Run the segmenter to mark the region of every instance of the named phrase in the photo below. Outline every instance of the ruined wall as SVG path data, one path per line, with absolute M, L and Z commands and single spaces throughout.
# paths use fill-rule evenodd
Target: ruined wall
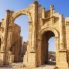
M 69 18 L 65 18 L 65 22 L 66 30 L 66 42 L 67 50 L 69 50 Z
M 30 7 L 29 5 L 29 8 L 15 12 L 8 10 L 7 9 L 7 14 L 6 18 L 2 20 L 2 23 L 0 28 L 1 32 L 0 30 L 0 36 L 2 44 L 1 45 L 0 60 L 1 60 L 3 64 L 7 64 L 8 63 L 9 65 L 9 58 L 7 58 L 11 55 L 8 56 L 9 53 L 7 52 L 11 51 L 11 53 L 12 53 L 14 57 L 14 61 L 17 61 L 15 62 L 19 61 L 19 55 L 21 47 L 21 43 L 22 39 L 21 41 L 20 31 L 20 27 L 14 23 L 15 19 L 20 16 L 23 15 L 28 15 L 29 19 L 29 38 L 28 43 L 27 50 L 25 54 L 23 60 L 24 58 L 24 62 L 23 64 L 28 67 L 33 67 L 40 66 L 42 65 L 42 61 L 43 61 L 45 60 L 41 59 L 43 55 L 41 55 L 42 51 L 42 50 L 47 50 L 45 49 L 44 49 L 45 47 L 42 49 L 41 50 L 42 46 L 43 45 L 46 43 L 44 42 L 43 42 L 44 44 L 41 44 L 42 43 L 42 35 L 46 32 L 50 31 L 54 33 L 55 37 L 56 47 L 56 66 L 60 69 L 68 69 L 67 55 L 67 51 L 69 48 L 69 44 L 68 40 L 69 42 L 68 32 L 69 28 L 68 27 L 68 23 L 65 22 L 67 21 L 64 17 L 64 16 L 56 12 L 55 11 L 54 6 L 52 5 L 50 6 L 50 10 L 48 10 L 48 11 L 43 8 L 42 7 L 36 0 Z
M 20 28 L 18 25 L 14 24 L 12 27 L 14 28 L 11 29 L 11 31 L 9 30 L 9 32 L 8 32 L 8 46 L 10 46 L 10 50 L 14 56 L 14 62 L 18 62 L 20 57 L 20 50 L 21 50 L 22 44 L 21 44 L 22 42 L 21 41 L 20 31 L 22 30 Z M 10 33 L 11 32 L 11 33 Z M 10 36 L 9 35 L 10 35 Z M 10 44 L 10 45 L 9 45 Z

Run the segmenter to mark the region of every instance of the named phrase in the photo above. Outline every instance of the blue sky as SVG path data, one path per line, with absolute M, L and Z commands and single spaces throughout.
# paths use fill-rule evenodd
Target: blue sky
M 2 18 L 4 18 L 6 14 L 6 10 L 9 10 L 7 9 L 15 11 L 27 8 L 28 6 L 34 2 L 34 0 L 0 0 L 0 20 L 1 22 Z M 55 11 L 56 11 L 62 14 L 66 17 L 69 17 L 69 7 L 68 9 L 69 5 L 69 0 L 38 0 L 39 4 L 40 4 L 47 10 L 49 10 L 50 5 L 53 4 L 55 9 Z M 23 38 L 26 42 L 28 38 L 28 27 L 29 29 L 28 24 L 28 17 L 27 16 L 23 17 L 25 16 L 21 16 L 15 20 L 15 24 L 16 23 L 21 26 L 21 32 L 22 30 L 21 35 L 23 35 Z M 54 38 L 51 38 L 50 41 L 50 45 L 53 45 L 51 46 L 50 46 L 50 50 L 53 50 L 54 42 Z

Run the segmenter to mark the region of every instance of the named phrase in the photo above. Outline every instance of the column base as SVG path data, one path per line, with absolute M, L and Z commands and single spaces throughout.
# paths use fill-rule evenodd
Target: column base
M 28 54 L 28 67 L 36 67 L 36 53 L 32 52 Z
M 23 62 L 24 66 L 25 66 L 29 68 L 33 68 L 36 67 L 36 53 L 32 52 L 30 54 L 29 52 L 26 56 L 25 54 L 24 60 L 24 64 Z M 25 59 L 25 57 L 26 57 L 26 58 Z
M 23 66 L 26 67 L 27 67 L 28 60 L 28 56 L 27 51 L 23 58 Z
M 14 55 L 9 55 L 9 60 L 8 58 L 9 64 L 14 63 Z
M 4 65 L 4 54 L 5 56 L 4 52 L 0 52 L 0 66 Z
M 59 65 L 58 67 L 57 65 L 58 69 L 69 69 L 68 66 L 68 64 L 66 63 L 59 63 Z
M 57 64 L 58 69 L 68 69 L 67 56 L 67 51 L 65 50 L 61 50 L 63 51 L 59 51 L 59 59 L 58 66 Z

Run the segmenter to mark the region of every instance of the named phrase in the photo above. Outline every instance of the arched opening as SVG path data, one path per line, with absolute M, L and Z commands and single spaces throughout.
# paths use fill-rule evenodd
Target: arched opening
M 55 37 L 53 36 L 51 36 L 48 41 L 48 63 L 53 64 L 57 63 L 55 62 L 56 60 L 56 50 L 55 41 Z
M 27 42 L 28 40 L 28 38 L 29 34 L 28 36 L 29 30 L 29 22 L 28 24 L 29 20 L 29 19 L 27 15 L 22 15 L 17 18 L 16 19 L 14 23 L 18 25 L 20 28 L 20 36 L 24 37 L 23 38 L 23 41 Z
M 54 64 L 55 66 L 56 62 L 56 54 L 55 50 L 56 52 L 55 47 L 56 49 L 55 40 L 55 34 L 51 31 L 46 31 L 48 32 L 44 32 L 42 36 L 41 51 L 41 61 L 42 65 L 46 64 L 50 65 Z
M 16 18 L 16 20 L 14 21 L 14 31 L 13 31 L 13 37 L 12 38 L 14 39 L 12 40 L 13 42 L 12 42 L 12 47 L 13 48 L 12 50 L 14 55 L 14 62 L 23 62 L 23 57 L 24 56 L 27 49 L 28 39 L 29 38 L 29 23 L 28 22 L 29 19 L 28 19 L 28 16 L 24 15 L 23 16 L 19 16 L 18 18 Z M 15 45 L 15 46 L 14 45 Z M 25 47 L 25 48 L 24 48 Z M 24 50 L 25 49 L 25 50 Z M 25 52 L 24 52 L 25 51 Z

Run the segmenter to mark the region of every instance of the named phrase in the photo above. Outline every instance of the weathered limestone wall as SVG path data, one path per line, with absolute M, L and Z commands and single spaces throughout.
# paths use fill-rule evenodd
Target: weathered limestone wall
M 12 31 L 12 38 L 11 47 L 13 48 L 12 51 L 12 52 L 14 56 L 14 62 L 18 62 L 20 59 L 18 58 L 20 58 L 19 54 L 20 56 L 20 51 L 22 46 L 21 45 L 21 41 L 20 43 L 21 39 L 20 32 L 20 27 L 15 24 L 14 25 Z
M 20 58 L 19 54 L 22 46 L 21 42 L 22 42 L 20 34 L 20 27 L 14 23 L 15 19 L 20 16 L 23 15 L 28 15 L 29 19 L 29 38 L 28 43 L 27 50 L 25 54 L 23 60 L 24 58 L 24 62 L 23 64 L 28 67 L 32 67 L 41 66 L 42 64 L 43 62 L 44 64 L 45 59 L 48 60 L 48 58 L 46 56 L 49 56 L 46 54 L 48 54 L 46 50 L 48 50 L 47 47 L 44 46 L 46 45 L 47 46 L 48 44 L 47 39 L 44 39 L 42 42 L 42 37 L 45 38 L 47 38 L 46 34 L 45 36 L 42 36 L 44 33 L 49 31 L 53 32 L 55 36 L 56 48 L 56 66 L 60 69 L 68 69 L 67 54 L 67 50 L 69 50 L 69 41 L 68 34 L 69 26 L 67 22 L 69 19 L 66 19 L 62 16 L 64 15 L 58 14 L 60 13 L 55 12 L 54 6 L 52 5 L 50 6 L 50 10 L 48 10 L 48 11 L 43 8 L 42 7 L 39 3 L 38 5 L 38 2 L 34 2 L 29 8 L 15 12 L 8 10 L 7 9 L 7 14 L 5 19 L 2 20 L 2 23 L 0 29 L 1 46 L 0 55 L 0 64 L 9 64 L 9 59 L 11 59 L 14 61 L 11 61 L 11 63 L 15 61 L 15 62 L 20 61 L 19 58 Z M 45 40 L 47 43 L 45 44 Z M 42 47 L 43 45 L 44 47 Z M 10 55 L 9 53 L 10 51 Z M 45 58 L 44 56 L 45 55 Z
M 40 10 L 42 11 L 38 16 L 42 15 L 39 19 L 38 24 L 38 28 L 39 32 L 42 32 L 37 35 L 41 37 L 39 37 L 38 36 L 39 42 L 40 43 L 38 48 L 37 49 L 38 55 L 39 55 L 37 61 L 38 59 L 38 65 L 40 61 L 41 63 L 41 58 L 40 60 L 41 54 L 40 53 L 43 53 L 39 51 L 41 50 L 41 46 L 40 48 L 41 45 L 41 40 L 42 42 L 41 38 L 43 36 L 39 35 L 45 33 L 43 32 L 51 31 L 55 34 L 56 48 L 56 66 L 60 67 L 58 68 L 63 68 L 61 67 L 66 68 L 61 65 L 65 65 L 63 64 L 67 65 L 66 69 L 68 66 L 66 56 L 66 49 L 67 51 L 66 47 L 65 42 L 66 44 L 65 38 L 66 34 L 65 36 L 65 17 L 64 19 L 63 15 L 60 14 L 56 12 L 55 13 L 54 6 L 50 6 L 50 10 L 48 11 L 43 10 L 45 9 Z M 65 58 L 61 58 L 61 53 L 64 57 Z M 65 53 L 65 57 L 64 55 Z M 39 12 L 40 12 L 40 11 L 39 10 Z M 40 23 L 39 24 L 39 22 L 40 22 Z M 37 41 L 38 43 L 38 40 Z M 44 50 L 44 49 L 43 48 L 43 50 Z M 40 57 L 39 58 L 39 56 L 40 56 Z M 62 60 L 61 61 L 61 59 L 62 59 Z
M 67 50 L 69 50 L 69 18 L 66 18 L 65 20 L 66 32 L 66 42 Z

